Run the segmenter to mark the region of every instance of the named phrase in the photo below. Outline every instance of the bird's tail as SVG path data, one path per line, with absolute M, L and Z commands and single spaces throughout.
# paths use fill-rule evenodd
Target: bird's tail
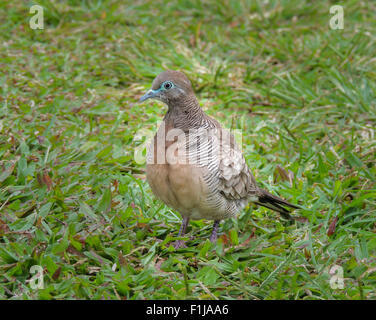
M 261 189 L 259 190 L 260 194 L 258 196 L 258 201 L 254 202 L 257 204 L 268 208 L 280 213 L 283 217 L 290 220 L 294 220 L 294 218 L 289 214 L 291 210 L 289 210 L 284 207 L 288 207 L 294 209 L 299 209 L 299 207 L 270 193 L 265 190 Z

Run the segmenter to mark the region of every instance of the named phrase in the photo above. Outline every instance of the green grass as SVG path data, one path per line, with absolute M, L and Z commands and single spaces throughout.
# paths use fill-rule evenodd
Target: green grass
M 372 1 L 344 1 L 345 30 L 331 30 L 329 8 L 338 1 L 271 0 L 267 1 L 143 1 L 95 0 L 35 1 L 45 8 L 45 30 L 29 29 L 29 8 L 35 2 L 3 0 L 0 4 L 0 232 L 0 299 L 376 299 L 376 140 L 375 136 L 376 118 L 376 3 Z M 191 80 L 203 108 L 227 127 L 241 130 L 243 152 L 260 185 L 305 208 L 295 212 L 307 220 L 290 224 L 268 209 L 249 206 L 235 218 L 221 223 L 221 235 L 216 248 L 207 240 L 213 223 L 205 221 L 192 222 L 188 230 L 188 249 L 175 251 L 171 244 L 176 239 L 180 216 L 155 199 L 145 179 L 144 166 L 135 161 L 134 150 L 144 145 L 143 140 L 133 138 L 143 129 L 153 133 L 167 108 L 158 102 L 138 103 L 138 98 L 149 88 L 153 77 L 166 68 L 184 70 Z M 344 274 L 344 289 L 331 289 L 328 269 L 334 265 L 342 266 Z M 33 264 L 44 267 L 44 289 L 32 290 L 29 285 Z

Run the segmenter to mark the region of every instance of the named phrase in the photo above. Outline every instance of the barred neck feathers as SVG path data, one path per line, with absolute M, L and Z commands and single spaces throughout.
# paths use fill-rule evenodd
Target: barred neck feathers
M 177 101 L 171 101 L 168 105 L 168 110 L 164 118 L 164 121 L 168 122 L 175 128 L 179 128 L 183 130 L 187 130 L 195 128 L 211 128 L 218 127 L 217 121 L 207 116 L 200 106 L 194 94 L 192 94 L 182 97 Z

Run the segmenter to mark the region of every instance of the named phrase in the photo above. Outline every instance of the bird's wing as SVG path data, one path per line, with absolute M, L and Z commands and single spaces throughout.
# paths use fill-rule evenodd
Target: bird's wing
M 245 160 L 232 135 L 231 134 L 230 139 L 222 139 L 220 145 L 221 149 L 219 161 L 219 185 L 218 187 L 222 195 L 229 200 L 237 200 L 248 199 L 257 204 L 271 209 L 278 212 L 286 218 L 289 219 L 293 219 L 289 214 L 290 211 L 284 207 L 295 209 L 299 207 L 290 203 L 283 199 L 269 193 L 269 192 L 258 187 L 255 179 L 248 167 Z
M 259 188 L 258 188 L 254 177 L 247 166 L 245 159 L 241 151 L 237 145 L 234 136 L 226 130 L 222 129 L 220 141 L 219 164 L 219 184 L 218 186 L 219 190 L 223 196 L 230 200 L 237 200 L 244 199 L 249 197 L 252 198 L 252 195 L 257 195 Z
M 248 200 L 276 211 L 287 217 L 289 212 L 285 207 L 293 208 L 298 208 L 297 206 L 290 203 L 283 199 L 273 195 L 257 186 L 256 180 L 247 166 L 245 159 L 232 134 L 228 131 L 222 128 L 218 125 L 212 130 L 200 130 L 191 137 L 182 149 L 188 150 L 187 155 L 190 163 L 195 163 L 206 168 L 208 173 L 205 178 L 206 181 L 212 190 L 219 192 L 225 199 L 231 201 L 244 200 Z

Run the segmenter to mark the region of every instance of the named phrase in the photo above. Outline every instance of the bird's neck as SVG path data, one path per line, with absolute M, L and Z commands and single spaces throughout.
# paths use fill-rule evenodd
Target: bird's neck
M 204 117 L 206 116 L 204 112 L 200 106 L 197 99 L 194 95 L 190 95 L 183 98 L 179 99 L 179 101 L 173 101 L 169 102 L 168 106 L 168 110 L 164 118 L 164 121 L 174 128 L 187 129 L 195 128 L 200 126 Z

